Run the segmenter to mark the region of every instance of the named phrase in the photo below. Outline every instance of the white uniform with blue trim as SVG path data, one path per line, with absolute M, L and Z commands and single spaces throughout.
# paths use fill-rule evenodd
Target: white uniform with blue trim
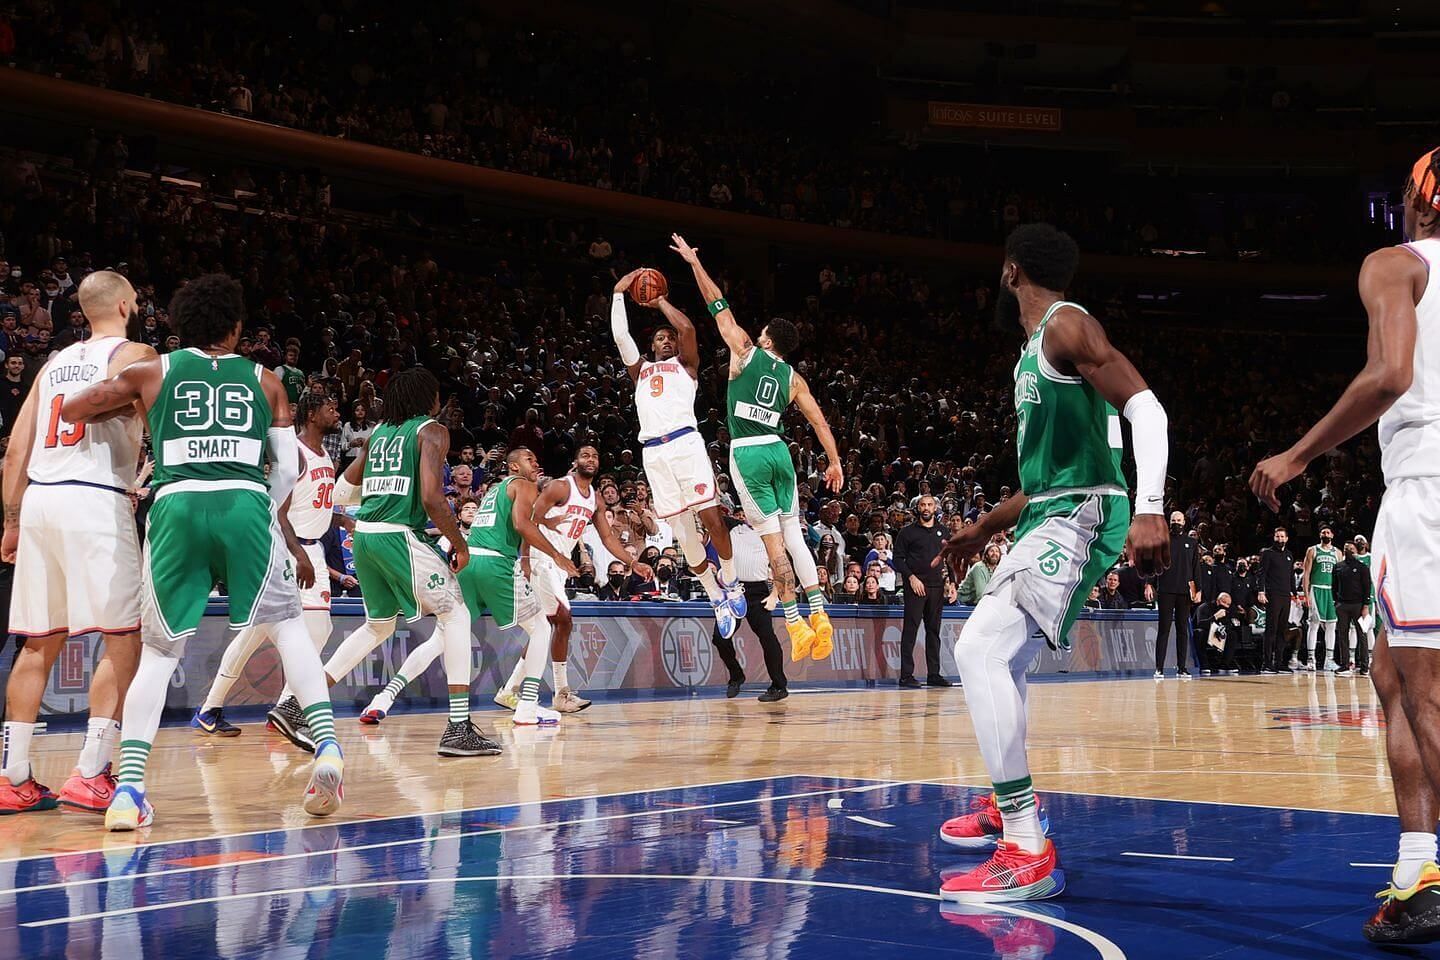
M 1440 283 L 1435 275 L 1440 266 L 1440 239 L 1427 239 L 1403 245 L 1429 267 L 1427 286 L 1416 308 L 1417 329 L 1411 386 L 1379 420 L 1379 435 L 1386 488 L 1373 533 L 1371 570 L 1376 582 L 1376 595 L 1391 646 L 1440 649 L 1440 533 L 1440 408 Z
M 134 507 L 129 495 L 136 483 L 143 421 L 133 413 L 96 423 L 72 425 L 59 417 L 64 399 L 107 377 L 111 358 L 128 341 L 115 336 L 75 343 L 54 355 L 37 376 L 31 391 L 35 408 L 35 433 L 28 466 L 29 486 L 23 496 L 9 630 L 24 637 L 58 633 L 126 633 L 139 630 L 141 561 Z
M 639 438 L 643 445 L 642 462 L 656 513 L 663 520 L 688 511 L 702 510 L 716 503 L 716 481 L 704 439 L 699 433 L 694 410 L 697 384 L 678 356 L 665 360 L 642 362 L 635 388 L 635 400 L 640 427 Z

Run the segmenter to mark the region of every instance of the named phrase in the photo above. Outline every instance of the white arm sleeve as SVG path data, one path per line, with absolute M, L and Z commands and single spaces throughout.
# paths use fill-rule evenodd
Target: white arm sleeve
M 337 479 L 332 492 L 332 504 L 339 506 L 352 506 L 359 505 L 361 501 L 361 485 L 354 484 L 349 481 L 343 471 Z
M 1164 409 L 1151 390 L 1147 389 L 1131 397 L 1124 408 L 1123 415 L 1131 423 L 1134 453 L 1136 464 L 1136 493 L 1134 511 L 1135 515 L 1152 514 L 1163 514 L 1165 481 L 1168 462 L 1168 418 Z
M 270 496 L 277 506 L 283 503 L 290 494 L 294 487 L 300 473 L 299 460 L 300 456 L 297 435 L 292 427 L 270 427 L 267 432 L 267 440 L 272 462 L 269 478 Z
M 627 366 L 640 361 L 640 352 L 630 333 L 627 314 L 624 302 L 625 293 L 615 293 L 612 298 L 611 319 L 612 334 L 617 345 L 622 362 Z

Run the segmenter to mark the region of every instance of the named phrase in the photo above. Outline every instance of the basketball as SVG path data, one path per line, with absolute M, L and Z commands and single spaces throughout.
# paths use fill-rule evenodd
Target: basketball
M 646 268 L 640 271 L 632 283 L 629 291 L 632 298 L 638 304 L 642 306 L 648 306 L 668 293 L 668 284 L 663 274 L 658 270 L 651 268 Z

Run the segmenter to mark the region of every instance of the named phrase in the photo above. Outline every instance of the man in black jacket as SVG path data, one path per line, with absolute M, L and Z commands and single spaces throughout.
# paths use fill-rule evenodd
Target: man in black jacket
M 917 502 L 918 519 L 904 528 L 896 535 L 893 547 L 893 564 L 904 586 L 904 621 L 901 640 L 899 687 L 919 688 L 920 684 L 913 676 L 913 652 L 919 628 L 923 620 L 926 631 L 927 684 L 946 688 L 953 684 L 940 673 L 940 629 L 944 598 L 944 566 L 932 564 L 944 545 L 943 529 L 936 523 L 937 503 L 934 497 L 926 495 Z
M 1347 541 L 1344 545 L 1344 559 L 1334 568 L 1332 580 L 1337 614 L 1336 659 L 1340 666 L 1337 676 L 1369 675 L 1368 639 L 1360 624 L 1360 619 L 1369 614 L 1369 603 L 1371 588 L 1371 576 L 1369 567 L 1358 559 L 1356 545 Z
M 1258 603 L 1266 608 L 1266 624 L 1262 644 L 1261 673 L 1266 674 L 1278 673 L 1280 669 L 1279 658 L 1286 647 L 1284 642 L 1289 625 L 1289 610 L 1293 581 L 1294 559 L 1288 548 L 1288 532 L 1285 527 L 1277 527 L 1274 532 L 1273 545 L 1261 552 L 1260 569 L 1256 584 Z
M 1183 511 L 1172 511 L 1170 522 L 1172 563 L 1158 579 L 1156 588 L 1159 622 L 1156 643 L 1156 678 L 1162 677 L 1165 658 L 1171 626 L 1175 626 L 1177 675 L 1183 678 L 1190 677 L 1189 664 L 1190 613 L 1192 605 L 1199 600 L 1197 582 L 1200 578 L 1200 550 L 1196 540 L 1185 533 L 1185 517 Z

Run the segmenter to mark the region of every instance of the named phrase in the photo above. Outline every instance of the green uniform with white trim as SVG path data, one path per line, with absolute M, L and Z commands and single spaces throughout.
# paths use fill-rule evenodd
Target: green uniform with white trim
M 427 416 L 415 416 L 401 424 L 380 423 L 370 436 L 361 486 L 361 504 L 357 513 L 352 552 L 368 620 L 384 621 L 400 615 L 412 621 L 429 614 L 445 614 L 461 601 L 456 579 L 436 539 L 424 533 L 428 518 L 420 491 L 420 431 L 435 420 Z
M 756 344 L 746 359 L 740 373 L 729 381 L 727 393 L 727 423 L 731 438 L 730 454 L 731 476 L 745 512 L 747 523 L 760 533 L 779 532 L 779 517 L 796 515 L 798 511 L 796 474 L 785 438 L 782 417 L 790 402 L 793 371 L 790 365 Z
M 1335 548 L 1316 545 L 1310 573 L 1310 597 L 1315 617 L 1319 623 L 1332 623 L 1338 620 L 1333 591 L 1333 571 L 1340 559 L 1340 551 Z
M 1125 542 L 1132 513 L 1121 463 L 1123 441 L 1117 412 L 1088 382 L 1076 375 L 1062 375 L 1043 354 L 1045 327 L 1059 308 L 1076 305 L 1061 301 L 1051 307 L 1027 343 L 1014 372 L 1014 400 L 1017 418 L 1017 445 L 1021 488 L 1029 499 L 1017 523 L 1017 542 L 993 574 L 986 592 L 991 595 L 1013 582 L 1013 601 L 1034 619 L 1054 647 L 1069 649 L 1068 632 L 1091 589 L 1118 558 Z
M 518 557 L 523 541 L 513 522 L 513 500 L 509 490 L 516 477 L 508 477 L 488 490 L 479 506 L 468 537 L 470 562 L 460 575 L 461 592 L 472 617 L 479 618 L 489 611 L 498 628 L 505 629 L 531 619 L 538 611 L 538 601 L 521 571 Z
M 213 356 L 191 347 L 161 356 L 162 383 L 147 416 L 155 459 L 155 501 L 148 518 L 144 559 L 143 634 L 147 643 L 171 649 L 197 630 L 213 585 L 223 581 L 228 590 L 230 622 L 237 627 L 281 622 L 301 614 L 292 560 L 275 521 L 265 477 L 266 442 L 273 415 L 262 386 L 262 367 L 236 354 Z

